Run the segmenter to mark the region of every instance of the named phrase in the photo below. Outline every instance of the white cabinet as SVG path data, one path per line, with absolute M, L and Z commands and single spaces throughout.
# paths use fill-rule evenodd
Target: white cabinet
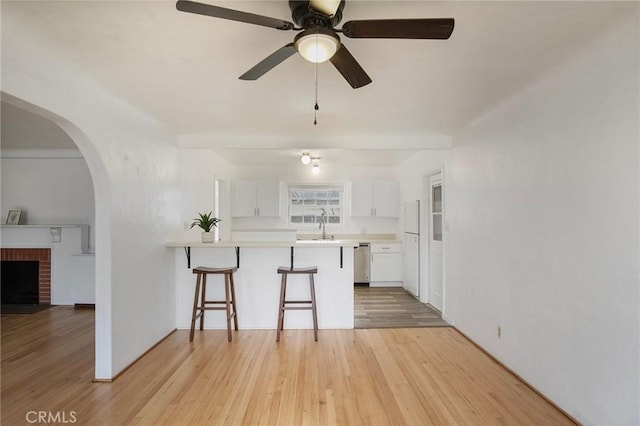
M 371 286 L 381 285 L 388 286 L 400 286 L 402 281 L 402 270 L 401 247 L 401 243 L 373 243 L 371 246 L 371 263 L 370 274 Z
M 234 181 L 233 188 L 234 201 L 233 206 L 233 217 L 280 217 L 280 182 L 276 181 L 242 181 Z
M 391 218 L 398 217 L 398 195 L 398 186 L 396 182 L 392 181 L 377 181 L 373 182 L 352 182 L 351 199 L 351 217 L 389 217 Z

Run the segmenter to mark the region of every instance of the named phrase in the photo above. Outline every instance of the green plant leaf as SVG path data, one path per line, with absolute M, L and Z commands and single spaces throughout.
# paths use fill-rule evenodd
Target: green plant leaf
M 195 218 L 193 222 L 191 223 L 190 228 L 197 226 L 201 228 L 205 232 L 210 232 L 212 228 L 217 226 L 221 219 L 213 217 L 211 212 L 207 213 L 199 213 L 199 218 Z

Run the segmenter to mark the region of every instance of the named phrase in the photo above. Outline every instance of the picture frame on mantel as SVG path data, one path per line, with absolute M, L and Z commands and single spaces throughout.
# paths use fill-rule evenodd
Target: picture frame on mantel
M 22 210 L 18 209 L 13 209 L 15 210 L 9 210 L 6 221 L 6 224 L 11 225 L 18 225 L 20 221 Z

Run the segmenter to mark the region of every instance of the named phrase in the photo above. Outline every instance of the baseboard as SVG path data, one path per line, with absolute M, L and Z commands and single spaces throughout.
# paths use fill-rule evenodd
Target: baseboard
M 457 328 L 458 327 L 453 326 L 454 331 L 455 330 L 462 336 L 485 354 L 495 362 L 523 383 L 529 388 L 561 413 L 571 421 L 577 425 L 581 425 L 581 423 L 574 418 L 563 409 L 554 402 L 547 397 L 518 374 L 499 360 L 468 336 Z
M 394 281 L 373 281 L 369 283 L 369 287 L 375 288 L 376 287 L 402 287 L 402 282 Z
M 94 378 L 92 381 L 95 383 L 110 383 L 114 381 L 130 368 L 136 363 L 170 336 L 178 330 L 175 327 L 174 329 L 139 356 L 133 361 L 117 373 L 110 379 L 100 379 Z
M 95 311 L 95 304 L 81 303 L 77 303 L 75 304 L 74 305 L 74 309 L 94 309 Z

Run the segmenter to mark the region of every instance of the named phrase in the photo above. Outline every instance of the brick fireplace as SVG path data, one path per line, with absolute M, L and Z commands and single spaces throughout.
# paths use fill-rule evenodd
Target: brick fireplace
M 51 304 L 51 249 L 47 248 L 2 248 L 0 251 L 0 261 L 35 261 L 39 262 L 38 275 L 38 286 L 39 304 Z

